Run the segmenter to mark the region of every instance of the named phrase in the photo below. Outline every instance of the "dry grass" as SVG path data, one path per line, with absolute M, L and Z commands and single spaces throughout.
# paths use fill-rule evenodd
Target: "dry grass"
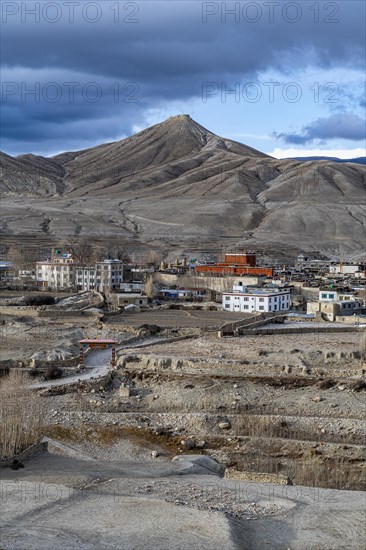
M 16 370 L 11 370 L 8 376 L 1 378 L 0 383 L 0 458 L 10 457 L 19 454 L 29 446 L 39 441 L 41 436 L 42 410 L 41 400 L 34 391 L 30 389 L 31 379 L 27 373 Z
M 105 425 L 101 425 L 92 425 L 69 428 L 58 425 L 49 425 L 44 428 L 44 432 L 46 436 L 65 442 L 76 443 L 81 441 L 92 443 L 99 446 L 106 446 L 113 445 L 123 440 L 128 440 L 139 446 L 153 450 L 158 448 L 168 456 L 172 457 L 178 454 L 181 444 L 182 436 L 173 436 L 163 430 L 160 433 L 148 428 L 142 428 L 122 426 Z M 195 450 L 184 449 L 186 454 L 199 452 Z

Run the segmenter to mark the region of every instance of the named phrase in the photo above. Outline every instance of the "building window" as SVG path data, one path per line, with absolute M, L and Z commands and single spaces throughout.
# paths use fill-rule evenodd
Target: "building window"
M 230 300 L 230 296 L 226 296 L 225 299 L 227 301 L 229 301 Z M 132 285 L 130 285 L 130 288 L 132 288 Z
M 264 310 L 264 306 L 259 306 L 259 310 Z
M 325 293 L 323 293 L 322 296 L 323 299 L 326 299 L 327 298 L 327 294 Z
M 264 302 L 264 298 L 259 298 L 259 302 Z
M 244 309 L 247 309 L 245 310 L 249 309 L 249 305 L 244 305 Z

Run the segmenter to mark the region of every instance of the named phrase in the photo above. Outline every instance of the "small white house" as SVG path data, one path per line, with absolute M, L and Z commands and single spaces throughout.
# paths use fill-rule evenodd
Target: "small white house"
M 120 288 L 123 292 L 144 292 L 145 288 L 145 283 L 142 281 L 133 281 L 131 282 L 125 282 L 121 283 Z
M 337 265 L 333 265 L 329 266 L 329 273 L 335 274 L 352 275 L 356 275 L 356 273 L 363 273 L 364 271 L 364 266 L 360 264 L 335 264 Z
M 321 313 L 323 317 L 330 321 L 335 321 L 337 316 L 348 316 L 362 313 L 365 307 L 363 300 L 356 297 L 353 293 L 347 292 L 341 292 L 331 289 L 319 290 L 319 300 L 315 302 L 307 302 L 307 313 Z
M 146 307 L 148 303 L 148 298 L 146 295 L 139 293 L 125 292 L 123 293 L 119 293 L 115 294 L 117 300 L 117 304 L 119 307 L 123 306 L 127 306 L 132 304 L 141 307 Z
M 319 293 L 319 302 L 339 302 L 354 301 L 356 300 L 355 296 L 353 292 L 340 292 L 335 290 L 327 289 L 325 290 L 320 290 Z
M 222 306 L 224 310 L 236 312 L 244 312 L 248 313 L 253 312 L 260 312 L 264 313 L 282 311 L 287 311 L 291 308 L 290 290 L 274 290 L 270 291 L 253 289 L 249 290 L 244 287 L 238 286 L 240 287 L 234 287 L 232 293 L 223 293 L 222 298 Z

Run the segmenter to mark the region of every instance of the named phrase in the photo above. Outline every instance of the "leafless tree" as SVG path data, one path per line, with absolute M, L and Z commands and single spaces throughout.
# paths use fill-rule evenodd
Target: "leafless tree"
M 10 457 L 20 453 L 30 445 L 39 441 L 41 436 L 42 421 L 43 417 L 42 406 L 42 402 L 34 390 L 30 388 L 31 379 L 27 373 L 17 370 L 11 370 L 8 376 L 3 377 L 0 382 L 0 457 Z
M 93 247 L 87 239 L 84 238 L 79 240 L 73 240 L 68 243 L 65 243 L 62 248 L 68 252 L 73 257 L 74 261 L 81 265 L 87 265 L 95 260 L 96 252 Z
M 359 345 L 359 349 L 361 356 L 362 361 L 365 361 L 366 359 L 366 332 L 364 331 L 360 334 Z
M 160 264 L 163 259 L 163 255 L 161 252 L 155 251 L 150 251 L 147 256 L 146 261 L 147 265 L 156 265 L 156 266 L 160 265 Z
M 149 275 L 146 280 L 145 285 L 145 293 L 147 297 L 151 300 L 154 296 L 154 292 L 153 279 L 152 275 Z
M 115 242 L 109 244 L 101 249 L 101 253 L 104 257 L 105 258 L 117 259 L 122 260 L 126 260 L 126 259 L 128 255 L 126 249 L 126 248 L 123 243 L 119 242 Z

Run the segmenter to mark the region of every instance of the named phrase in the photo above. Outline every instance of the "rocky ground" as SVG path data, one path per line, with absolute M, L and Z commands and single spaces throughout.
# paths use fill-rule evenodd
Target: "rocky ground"
M 295 483 L 347 489 L 364 489 L 366 448 L 365 397 L 366 383 L 361 374 L 357 333 L 303 335 L 295 341 L 295 335 L 289 335 L 285 341 L 280 337 L 281 349 L 276 348 L 270 336 L 218 339 L 213 333 L 196 338 L 162 343 L 151 338 L 145 347 L 126 347 L 119 352 L 119 368 L 106 376 L 93 380 L 41 390 L 47 404 L 46 418 L 50 434 L 57 437 L 70 437 L 70 430 L 82 429 L 77 438 L 102 443 L 111 440 L 115 446 L 121 437 L 143 438 L 153 450 L 161 445 L 160 436 L 170 441 L 170 454 L 196 450 L 215 456 L 229 467 L 239 471 L 277 474 Z M 106 447 L 106 458 L 113 458 L 113 448 Z
M 123 493 L 133 509 L 145 508 L 150 518 L 153 509 L 166 510 L 168 524 L 176 529 L 175 518 L 199 530 L 203 538 L 183 540 L 179 533 L 175 548 L 265 548 L 301 550 L 356 548 L 362 550 L 362 539 L 354 521 L 365 511 L 361 489 L 365 491 L 366 437 L 366 380 L 362 373 L 362 346 L 359 332 L 324 333 L 317 330 L 308 334 L 249 335 L 238 338 L 217 338 L 217 327 L 228 319 L 221 314 L 214 325 L 214 312 L 164 310 L 112 317 L 99 324 L 99 329 L 122 339 L 133 336 L 135 341 L 118 349 L 118 368 L 84 380 L 46 386 L 37 390 L 44 409 L 44 435 L 71 446 L 90 460 L 103 465 L 103 479 L 115 480 L 115 464 L 125 462 L 139 471 L 132 484 L 123 478 Z M 172 479 L 172 457 L 199 454 L 216 458 L 227 470 L 219 492 L 207 494 L 196 479 Z M 275 482 L 275 500 L 246 498 L 244 503 L 238 503 L 229 488 L 240 482 L 263 492 Z M 76 525 L 71 539 L 62 526 L 59 547 L 95 548 Z M 308 495 L 318 492 L 329 490 L 343 506 L 327 502 L 322 506 L 298 499 L 299 490 Z M 159 529 L 151 531 L 151 548 L 171 548 L 173 543 L 158 520 Z M 153 319 L 162 326 L 158 336 L 147 335 L 140 327 Z M 309 537 L 308 528 L 319 514 L 324 522 L 316 539 Z M 9 529 L 6 549 L 19 548 L 24 539 L 16 540 L 15 532 Z M 328 524 L 336 508 L 347 519 L 348 525 Z M 216 521 L 223 539 L 216 538 L 216 531 L 206 532 L 203 526 Z M 127 531 L 117 531 L 124 539 L 124 548 L 136 548 Z M 110 540 L 103 529 L 103 541 L 110 541 L 103 548 L 118 548 L 114 535 Z M 95 352 L 95 367 L 106 361 L 106 352 Z M 92 476 L 88 487 L 99 487 L 101 477 L 99 472 Z M 254 522 L 261 527 L 259 534 L 244 522 Z M 352 495 L 349 511 L 344 507 L 345 495 Z M 36 549 L 32 537 L 39 537 L 34 531 L 26 547 Z M 145 473 L 158 467 L 160 479 Z M 77 330 L 74 319 L 63 330 Z M 68 468 L 85 470 L 78 461 Z M 39 548 L 46 548 L 49 541 L 45 535 Z M 287 489 L 285 500 L 280 495 L 280 487 Z M 64 483 L 52 473 L 52 483 Z M 15 343 L 22 350 L 26 343 L 19 340 Z M 115 526 L 115 517 L 103 519 Z M 53 329 L 53 322 L 49 322 L 49 335 Z M 102 481 L 106 492 L 109 482 Z M 160 540 L 158 531 L 165 533 Z
M 35 455 L 24 463 L 25 467 L 14 471 L 8 468 L 1 470 L 1 488 L 6 504 L 1 515 L 1 547 L 7 550 L 42 550 L 51 548 L 57 550 L 106 550 L 110 548 L 168 550 L 175 548 L 182 550 L 206 548 L 210 550 L 232 549 L 253 550 L 319 550 L 364 550 L 364 504 L 360 493 L 277 485 L 269 483 L 252 483 L 220 478 L 211 468 L 216 465 L 208 458 L 203 461 L 195 455 L 172 461 L 164 457 L 152 458 L 149 450 L 140 444 L 137 452 L 144 454 L 137 462 L 133 451 L 136 445 L 119 443 L 120 455 L 117 460 L 109 461 L 87 455 L 83 445 L 76 444 L 72 447 L 50 443 L 49 450 Z

